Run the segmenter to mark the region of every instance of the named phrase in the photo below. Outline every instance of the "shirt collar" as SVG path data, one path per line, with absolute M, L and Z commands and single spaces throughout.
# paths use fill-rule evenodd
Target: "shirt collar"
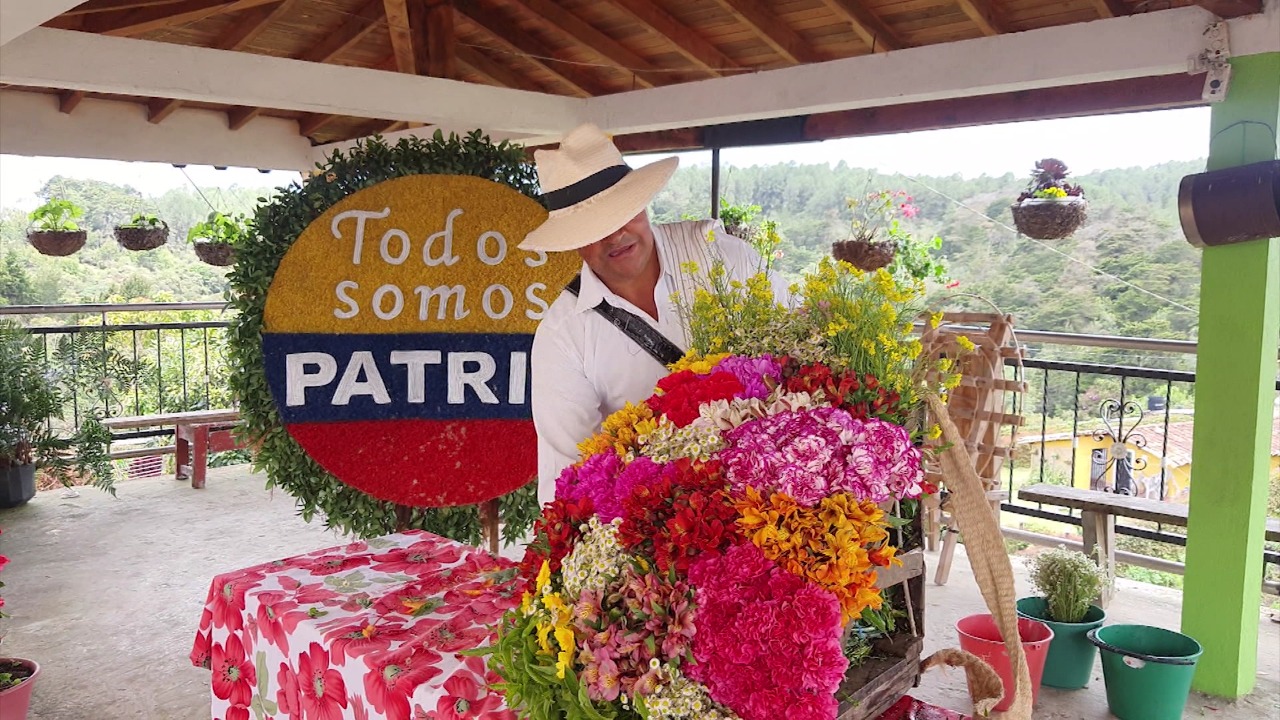
M 603 300 L 610 298 L 617 298 L 594 273 L 584 261 L 580 273 L 581 281 L 575 311 L 580 313 L 592 310 Z M 668 288 L 674 277 L 674 273 L 676 269 L 671 267 L 671 262 L 668 256 L 666 245 L 667 241 L 663 227 L 658 224 L 651 224 L 662 277 L 668 281 Z

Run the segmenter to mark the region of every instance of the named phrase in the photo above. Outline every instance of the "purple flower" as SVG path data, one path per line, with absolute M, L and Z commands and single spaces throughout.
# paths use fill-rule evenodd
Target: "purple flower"
M 635 488 L 644 485 L 651 485 L 672 472 L 669 466 L 657 463 L 646 457 L 640 457 L 629 464 L 624 464 L 615 451 L 610 450 L 589 457 L 581 466 L 570 466 L 563 471 L 556 481 L 556 497 L 574 501 L 585 497 L 591 499 L 596 513 L 604 524 L 622 516 L 622 501 L 631 495 Z
M 741 382 L 746 390 L 736 397 L 766 399 L 770 392 L 770 387 L 766 382 L 766 378 L 770 378 L 775 386 L 781 379 L 781 364 L 769 355 L 765 355 L 754 357 L 733 355 L 725 358 L 716 365 L 715 370 L 727 372 L 733 375 Z

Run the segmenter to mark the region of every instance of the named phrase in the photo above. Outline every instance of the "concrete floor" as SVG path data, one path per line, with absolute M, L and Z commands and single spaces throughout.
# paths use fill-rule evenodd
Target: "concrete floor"
M 0 512 L 0 552 L 13 560 L 4 572 L 6 608 L 14 616 L 0 626 L 7 633 L 1 648 L 5 655 L 35 658 L 43 667 L 29 720 L 203 720 L 209 718 L 209 674 L 190 665 L 187 657 L 211 578 L 217 573 L 336 544 L 342 540 L 316 523 L 308 525 L 295 515 L 291 497 L 263 490 L 263 479 L 240 467 L 211 470 L 206 489 L 198 491 L 168 478 L 121 483 L 118 500 L 84 487 L 77 498 L 64 498 L 62 489 L 44 492 L 24 507 Z M 1280 718 L 1280 625 L 1264 621 L 1259 651 L 1258 690 L 1236 704 L 1193 695 L 1185 716 L 1229 719 Z M 959 553 L 948 586 L 927 586 L 926 652 L 956 644 L 954 622 L 963 615 L 985 611 L 965 558 Z M 1123 581 L 1110 613 L 1111 622 L 1137 622 L 1177 628 L 1181 594 L 1167 589 Z M 1071 693 L 1043 689 L 1036 718 L 1109 718 L 1099 667 L 1094 680 L 1088 689 Z M 936 669 L 927 673 L 914 696 L 962 712 L 969 709 L 963 673 Z M 1025 574 L 1017 563 L 1019 590 L 1030 590 Z

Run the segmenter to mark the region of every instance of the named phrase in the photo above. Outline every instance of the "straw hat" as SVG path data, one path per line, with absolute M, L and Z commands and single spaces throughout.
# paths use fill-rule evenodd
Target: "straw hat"
M 535 164 L 540 184 L 550 212 L 547 221 L 527 235 L 519 247 L 525 250 L 564 251 L 574 250 L 597 242 L 620 228 L 647 207 L 672 176 L 678 164 L 678 158 L 669 158 L 632 170 L 624 162 L 621 154 L 609 137 L 592 123 L 577 128 L 564 137 L 558 150 L 540 150 L 535 152 Z

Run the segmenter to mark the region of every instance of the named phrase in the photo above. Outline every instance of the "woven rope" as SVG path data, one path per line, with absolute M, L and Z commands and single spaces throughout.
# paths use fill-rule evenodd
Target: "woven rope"
M 944 403 L 937 396 L 928 396 L 929 407 L 942 430 L 943 439 L 951 446 L 940 454 L 944 481 L 951 492 L 952 511 L 964 531 L 965 545 L 975 580 L 1005 642 L 1015 674 L 1015 700 L 1008 712 L 996 714 L 1007 720 L 1030 720 L 1032 703 L 1030 674 L 1019 638 L 1013 572 L 997 521 L 986 498 L 984 486 L 964 445 L 965 440 L 950 418 Z

